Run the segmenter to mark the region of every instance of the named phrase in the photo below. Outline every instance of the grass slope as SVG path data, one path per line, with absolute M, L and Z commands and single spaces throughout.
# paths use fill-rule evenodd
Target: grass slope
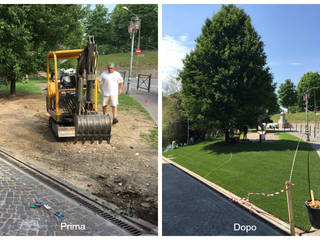
M 134 52 L 133 61 L 133 68 L 146 69 L 157 69 L 158 67 L 158 51 L 156 50 L 154 51 L 145 51 L 141 54 L 145 55 L 142 57 L 137 57 L 139 56 L 135 53 Z M 116 66 L 116 68 L 128 68 L 129 70 L 130 62 L 130 53 L 115 53 L 117 54 L 101 55 L 99 57 L 99 66 L 98 64 L 99 69 L 106 69 L 106 64 L 109 62 L 115 62 Z
M 246 197 L 249 192 L 266 193 L 273 193 L 284 188 L 285 181 L 289 180 L 289 176 L 293 157 L 299 139 L 289 134 L 280 133 L 278 141 L 262 143 L 255 142 L 230 145 L 215 144 L 223 139 L 203 142 L 198 144 L 183 147 L 164 153 L 164 156 L 174 156 L 173 160 L 179 164 L 232 192 L 241 197 Z M 308 143 L 301 142 L 295 165 L 292 181 L 295 184 L 292 189 L 294 214 L 296 226 L 306 230 L 310 228 L 307 212 L 304 202 L 309 198 L 309 194 L 307 178 L 307 159 L 308 151 L 310 154 L 310 169 L 311 187 L 314 191 L 316 197 L 320 197 L 320 176 L 319 171 L 320 167 L 320 163 L 318 155 Z M 286 201 L 286 194 L 283 193 L 274 197 L 268 197 L 251 195 L 250 201 L 270 213 L 288 222 L 288 215 Z
M 304 112 L 297 112 L 299 113 L 294 113 L 286 114 L 285 117 L 289 122 L 305 122 L 306 120 L 306 113 Z M 314 122 L 315 118 L 315 113 L 311 111 L 309 111 L 308 115 L 309 121 L 310 121 Z M 274 122 L 278 122 L 278 121 L 280 118 L 280 114 L 274 114 L 276 115 L 272 115 L 271 118 L 273 121 Z M 320 116 L 317 116 L 317 121 L 319 121 L 320 120 Z

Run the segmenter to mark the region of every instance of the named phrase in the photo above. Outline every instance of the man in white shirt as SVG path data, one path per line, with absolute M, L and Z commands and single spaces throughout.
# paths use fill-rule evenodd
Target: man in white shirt
M 118 101 L 118 95 L 122 93 L 123 84 L 123 80 L 120 73 L 114 70 L 114 66 L 115 66 L 114 62 L 111 62 L 107 64 L 108 68 L 108 71 L 105 71 L 100 74 L 98 81 L 98 92 L 101 93 L 100 85 L 101 83 L 103 84 L 102 91 L 102 98 L 103 114 L 106 114 L 107 108 L 107 106 L 111 106 L 113 115 L 113 124 L 116 124 L 118 121 L 117 115 L 118 113 L 117 109 Z

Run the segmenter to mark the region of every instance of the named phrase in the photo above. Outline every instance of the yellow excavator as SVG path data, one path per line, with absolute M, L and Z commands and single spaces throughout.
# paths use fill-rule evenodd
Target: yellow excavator
M 63 138 L 75 137 L 75 141 L 81 140 L 82 142 L 87 140 L 92 142 L 98 140 L 100 144 L 104 139 L 110 144 L 111 132 L 111 120 L 108 114 L 104 115 L 98 114 L 98 105 L 97 101 L 98 97 L 97 80 L 98 75 L 97 71 L 98 59 L 98 53 L 96 44 L 93 36 L 89 36 L 87 46 L 83 49 L 68 50 L 52 51 L 47 54 L 47 94 L 46 101 L 47 111 L 50 115 L 49 122 L 49 126 L 58 141 Z M 58 63 L 70 59 L 77 59 L 77 66 L 76 70 L 68 70 L 60 69 L 58 72 Z M 50 73 L 50 63 L 54 71 Z

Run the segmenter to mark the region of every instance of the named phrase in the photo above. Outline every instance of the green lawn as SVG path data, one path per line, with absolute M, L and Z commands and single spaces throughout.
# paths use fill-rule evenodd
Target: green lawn
M 198 144 L 183 147 L 164 153 L 164 156 L 174 157 L 173 161 L 185 167 L 241 197 L 246 197 L 249 192 L 254 192 L 273 193 L 284 188 L 285 181 L 289 180 L 289 176 L 293 157 L 299 139 L 289 134 L 280 133 L 279 137 L 279 141 L 262 143 L 253 142 L 230 145 L 215 144 L 223 139 L 211 141 L 202 142 Z M 310 168 L 311 188 L 314 190 L 316 198 L 320 198 L 320 161 L 318 155 L 308 143 L 301 142 L 295 165 L 292 181 L 295 184 L 292 189 L 294 216 L 296 226 L 305 230 L 310 228 L 307 212 L 304 202 L 309 198 L 309 194 L 307 178 L 307 159 L 308 151 L 310 154 Z M 288 215 L 286 201 L 286 194 L 283 193 L 274 197 L 269 197 L 250 195 L 250 201 L 268 212 L 288 222 Z
M 41 83 L 45 83 L 48 81 L 44 78 L 38 78 L 36 79 L 31 79 L 25 82 L 17 82 L 16 85 L 16 90 L 17 94 L 19 92 L 27 94 L 46 94 L 45 92 L 41 91 L 37 84 Z M 6 85 L 0 85 L 0 92 L 3 92 L 10 93 L 10 84 Z

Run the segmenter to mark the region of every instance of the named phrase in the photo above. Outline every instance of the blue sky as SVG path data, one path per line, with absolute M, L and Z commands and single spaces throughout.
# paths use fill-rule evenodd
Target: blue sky
M 267 62 L 274 76 L 274 81 L 279 85 L 289 78 L 297 85 L 303 74 L 309 71 L 316 72 L 320 72 L 320 33 L 319 29 L 320 17 L 320 5 L 297 5 L 293 4 L 281 5 L 247 5 L 239 4 L 238 7 L 244 9 L 247 14 L 251 17 L 251 21 L 256 30 L 265 44 L 265 51 L 267 55 Z M 160 61 L 163 68 L 161 71 L 165 83 L 167 77 L 173 75 L 175 70 L 182 68 L 181 58 L 195 46 L 194 40 L 201 34 L 201 29 L 204 22 L 207 17 L 211 18 L 221 7 L 221 5 L 163 5 L 162 30 L 162 45 L 165 49 L 161 48 L 161 57 Z

